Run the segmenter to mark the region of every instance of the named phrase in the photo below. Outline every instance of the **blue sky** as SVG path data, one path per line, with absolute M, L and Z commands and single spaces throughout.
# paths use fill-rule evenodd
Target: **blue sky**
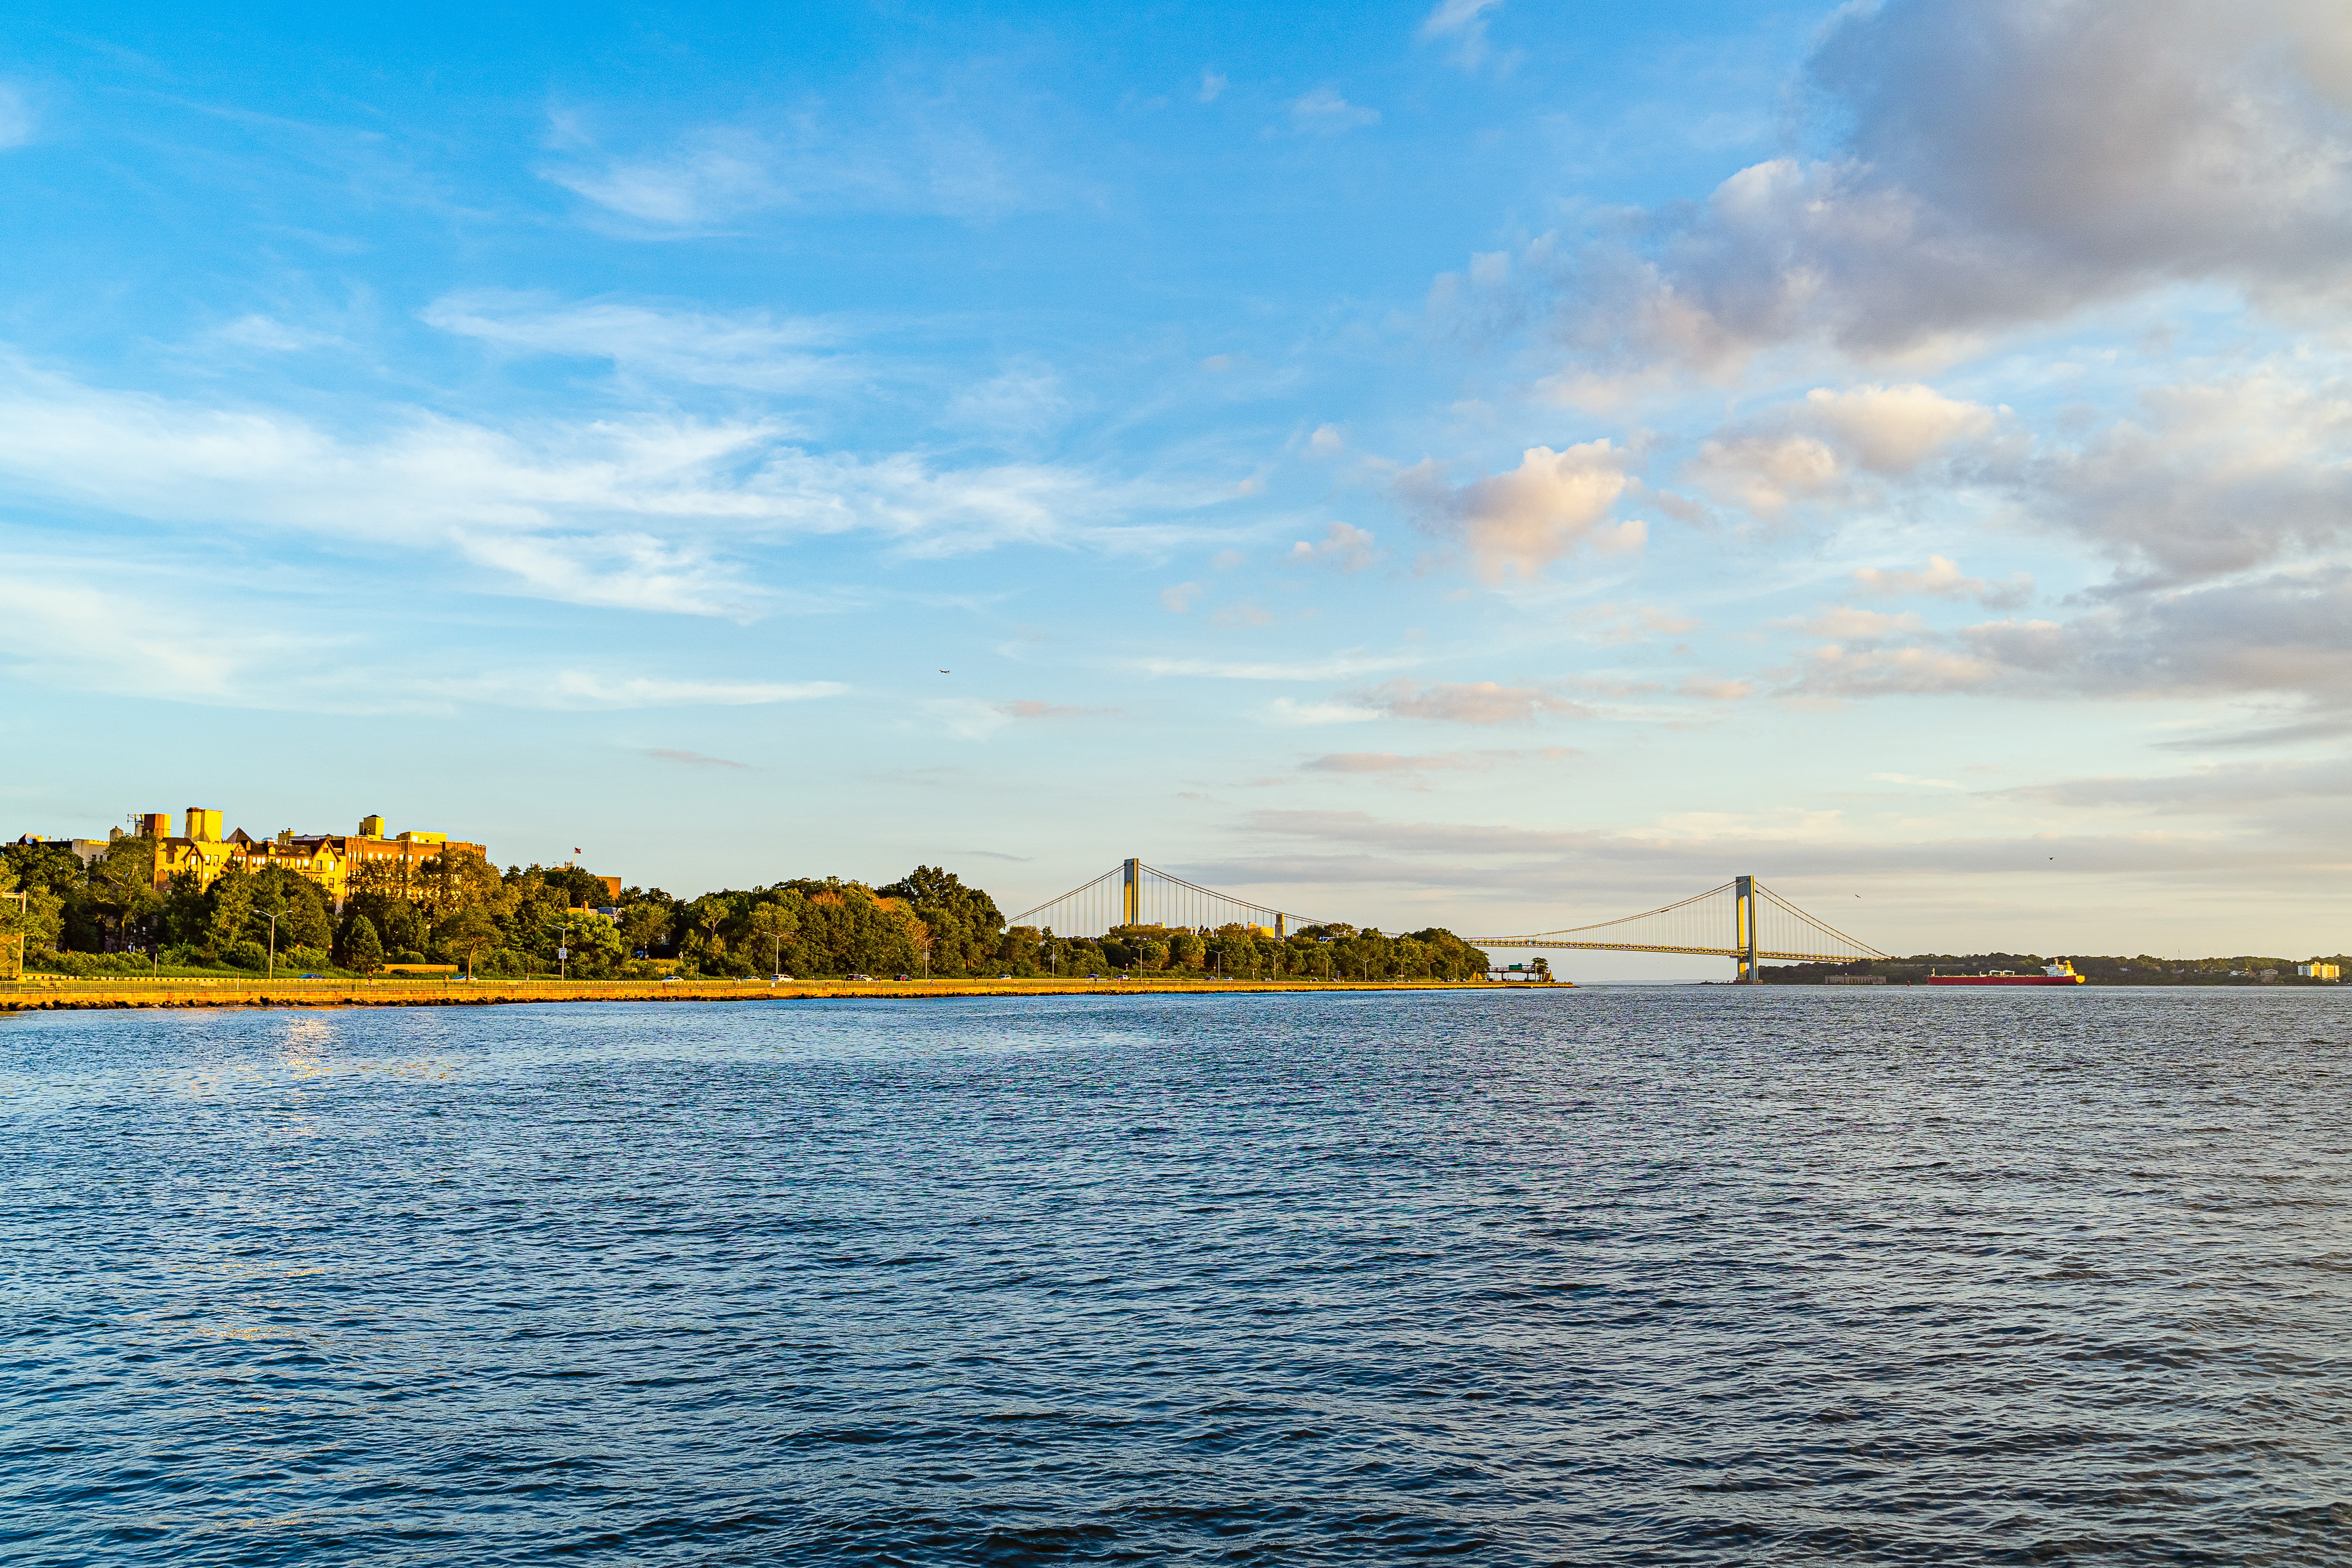
M 95 832 L 129 811 L 215 804 L 247 829 L 347 829 L 364 812 L 484 839 L 502 862 L 566 857 L 677 892 L 828 871 L 876 879 L 943 862 L 1021 909 L 1129 856 L 1284 905 L 1394 928 L 1519 931 L 1626 912 L 1751 871 L 1890 950 L 2337 951 L 2349 677 L 2346 357 L 2352 217 L 2352 23 L 2336 5 L 2050 3 L 1603 6 L 1448 0 L 1433 8 L 455 8 L 350 19 L 307 8 L 16 7 L 0 29 L 0 703 L 9 832 Z

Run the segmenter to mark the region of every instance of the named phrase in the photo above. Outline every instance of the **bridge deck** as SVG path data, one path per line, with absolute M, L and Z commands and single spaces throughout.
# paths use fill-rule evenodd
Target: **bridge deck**
M 1513 937 L 1467 939 L 1479 948 L 1560 949 L 1687 954 L 1738 959 L 1746 956 L 1744 950 L 1727 947 L 1580 942 Z M 1756 958 L 1789 962 L 1853 962 L 1854 954 L 1783 952 L 1759 949 Z

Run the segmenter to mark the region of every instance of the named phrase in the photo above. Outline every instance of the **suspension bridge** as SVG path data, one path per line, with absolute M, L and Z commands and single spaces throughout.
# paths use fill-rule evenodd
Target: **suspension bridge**
M 1724 885 L 1659 908 L 1589 925 L 1524 935 L 1470 938 L 1474 946 L 1689 954 L 1728 958 L 1737 963 L 1737 984 L 1759 984 L 1761 961 L 1846 962 L 1891 956 L 1837 930 L 1767 889 L 1752 876 L 1738 876 Z
M 1094 938 L 1119 926 L 1151 925 L 1204 931 L 1236 922 L 1278 939 L 1318 921 L 1212 889 L 1129 858 L 1091 881 L 1008 920 L 1008 926 L 1035 926 L 1065 936 Z
M 1465 939 L 1479 948 L 1553 949 L 1711 956 L 1734 961 L 1737 984 L 1759 984 L 1762 962 L 1845 962 L 1890 956 L 1818 919 L 1748 876 L 1739 876 L 1716 888 L 1646 911 L 1585 925 L 1526 934 Z M 1205 931 L 1237 923 L 1278 939 L 1325 922 L 1208 888 L 1130 858 L 1092 880 L 1010 919 L 1007 925 L 1040 927 L 1070 937 L 1097 938 L 1118 927 L 1145 925 Z

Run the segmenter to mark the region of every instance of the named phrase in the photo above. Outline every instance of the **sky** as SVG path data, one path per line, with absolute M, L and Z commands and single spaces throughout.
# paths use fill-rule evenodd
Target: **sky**
M 2343 808 L 2352 757 L 2352 13 L 2333 0 L 1894 0 L 1834 6 L 1717 3 L 1079 6 L 79 6 L 24 0 L 0 32 L 0 830 L 95 836 L 131 812 L 215 805 L 248 831 L 350 831 L 363 814 L 485 842 L 499 863 L 582 862 L 672 892 L 944 864 L 1017 913 L 1129 858 L 1323 919 L 1495 936 L 1607 920 L 1749 875 L 1883 950 L 2314 954 L 2348 947 Z M 1561 956 L 1578 978 L 1718 977 L 1719 961 Z

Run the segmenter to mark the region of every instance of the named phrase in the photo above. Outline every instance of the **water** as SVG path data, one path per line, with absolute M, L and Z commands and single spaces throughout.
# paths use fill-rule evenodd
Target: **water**
M 2352 1563 L 2347 1394 L 2349 999 L 2337 992 L 1927 993 L 1720 989 L 43 1016 L 0 1021 L 0 1556 L 15 1563 Z

